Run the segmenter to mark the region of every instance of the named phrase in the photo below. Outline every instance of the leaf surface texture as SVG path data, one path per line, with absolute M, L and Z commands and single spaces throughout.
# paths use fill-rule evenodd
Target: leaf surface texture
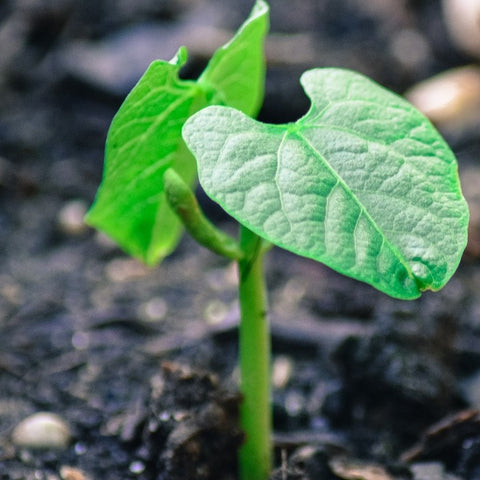
M 466 244 L 468 209 L 461 192 L 455 156 L 429 121 L 409 103 L 360 74 L 340 69 L 313 69 L 302 75 L 301 83 L 311 101 L 310 111 L 296 123 L 281 125 L 262 124 L 231 108 L 209 107 L 194 115 L 185 125 L 183 134 L 187 144 L 197 159 L 200 181 L 207 194 L 236 219 L 262 237 L 292 252 L 315 259 L 344 274 L 371 284 L 389 295 L 405 299 L 418 297 L 425 289 L 437 290 L 445 284 L 457 267 Z

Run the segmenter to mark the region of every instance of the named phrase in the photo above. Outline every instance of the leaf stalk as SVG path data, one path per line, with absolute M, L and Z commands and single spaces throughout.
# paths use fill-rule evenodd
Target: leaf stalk
M 169 204 L 172 209 L 177 215 L 190 235 L 200 244 L 217 254 L 233 260 L 240 260 L 245 256 L 237 241 L 222 231 L 217 228 L 207 219 L 202 211 L 194 194 L 190 188 L 174 170 L 170 167 L 164 174 L 163 178 L 166 197 Z

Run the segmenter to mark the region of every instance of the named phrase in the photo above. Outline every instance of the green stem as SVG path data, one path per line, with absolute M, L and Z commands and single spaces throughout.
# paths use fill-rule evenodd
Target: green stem
M 241 407 L 241 423 L 246 436 L 246 440 L 240 451 L 240 480 L 266 480 L 270 473 L 272 462 L 271 427 L 270 383 L 270 335 L 267 317 L 267 301 L 263 265 L 263 259 L 265 251 L 262 239 L 245 227 L 241 226 L 240 245 L 245 254 L 245 258 L 239 261 L 239 295 L 241 316 L 239 348 L 240 352 L 241 390 L 244 397 Z
M 170 206 L 182 222 L 185 228 L 197 242 L 215 253 L 234 260 L 240 260 L 243 256 L 243 252 L 238 244 L 234 239 L 217 228 L 206 218 L 201 209 L 194 194 L 190 188 L 174 170 L 170 168 L 164 174 L 163 178 L 166 197 Z

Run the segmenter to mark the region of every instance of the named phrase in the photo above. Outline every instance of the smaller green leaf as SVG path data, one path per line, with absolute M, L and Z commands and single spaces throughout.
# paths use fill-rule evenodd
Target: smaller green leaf
M 186 50 L 183 46 L 171 62 L 157 61 L 153 62 L 123 103 L 111 124 L 106 143 L 104 175 L 94 203 L 86 218 L 88 223 L 109 235 L 127 252 L 151 265 L 156 263 L 176 248 L 182 230 L 181 224 L 166 202 L 162 175 L 169 168 L 173 168 L 189 186 L 194 187 L 197 179 L 195 161 L 185 145 L 181 136 L 181 128 L 188 117 L 205 106 L 211 104 L 233 105 L 250 114 L 258 109 L 263 97 L 264 69 L 263 43 L 268 24 L 268 7 L 263 0 L 258 0 L 251 14 L 231 41 L 215 53 L 205 72 L 197 82 L 180 80 L 178 74 L 187 57 Z
M 104 177 L 95 201 L 86 218 L 88 223 L 104 231 L 132 255 L 151 265 L 166 255 L 175 247 L 181 230 L 179 221 L 169 208 L 163 193 L 163 174 L 172 165 L 188 184 L 192 184 L 196 175 L 195 161 L 185 147 L 181 138 L 181 129 L 185 121 L 192 113 L 207 105 L 205 93 L 192 82 L 178 79 L 178 72 L 186 60 L 186 50 L 182 48 L 171 62 L 159 61 L 153 62 L 123 104 L 112 122 L 106 142 Z
M 200 181 L 207 194 L 242 224 L 264 238 L 284 248 L 319 261 L 342 273 L 371 284 L 391 296 L 407 299 L 418 297 L 425 289 L 437 290 L 445 284 L 457 267 L 466 244 L 468 217 L 468 208 L 461 193 L 455 156 L 427 119 L 403 99 L 356 73 L 339 69 L 315 69 L 302 74 L 301 83 L 312 102 L 309 112 L 295 124 L 269 125 L 260 123 L 231 108 L 210 106 L 191 117 L 182 129 L 185 140 L 197 159 Z
M 238 109 L 248 115 L 255 117 L 263 104 L 265 77 L 265 63 L 263 41 L 269 27 L 269 6 L 264 0 L 257 0 L 247 20 L 240 28 L 231 41 L 216 51 L 205 70 L 197 82 L 211 87 L 218 92 L 221 99 L 218 103 Z

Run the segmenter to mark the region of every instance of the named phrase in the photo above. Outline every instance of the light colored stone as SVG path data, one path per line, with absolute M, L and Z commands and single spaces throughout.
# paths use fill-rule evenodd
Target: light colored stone
M 87 476 L 80 470 L 76 468 L 68 466 L 65 465 L 60 468 L 60 475 L 62 480 L 89 480 Z
M 72 200 L 64 205 L 59 212 L 57 220 L 60 230 L 67 235 L 75 236 L 80 235 L 87 231 L 88 227 L 85 223 L 84 218 L 87 211 L 87 204 L 82 200 Z
M 272 381 L 273 387 L 277 389 L 281 389 L 285 388 L 290 380 L 293 373 L 294 368 L 292 358 L 282 355 L 276 357 L 273 363 L 272 370 Z
M 453 41 L 460 49 L 477 58 L 480 58 L 480 0 L 443 0 L 443 10 L 445 23 Z
M 49 412 L 39 412 L 26 418 L 19 423 L 12 432 L 12 441 L 16 446 L 35 449 L 63 449 L 67 448 L 72 438 L 72 432 L 67 422 L 57 415 Z
M 426 38 L 418 31 L 411 29 L 402 29 L 393 36 L 390 46 L 391 55 L 402 65 L 409 70 L 414 70 L 420 68 L 428 59 L 431 54 L 430 47 Z
M 213 300 L 209 302 L 205 305 L 204 315 L 207 322 L 212 325 L 218 324 L 222 322 L 225 318 L 228 312 L 228 306 L 223 302 L 219 300 Z
M 106 275 L 108 279 L 115 283 L 119 283 L 131 281 L 147 276 L 149 272 L 149 269 L 138 261 L 134 259 L 121 257 L 121 258 L 114 259 L 107 264 L 106 269 Z
M 129 468 L 130 472 L 137 475 L 142 474 L 145 470 L 146 466 L 145 465 L 142 461 L 136 460 L 138 461 L 133 461 L 129 466 Z
M 164 319 L 168 311 L 168 305 L 165 299 L 161 297 L 154 297 L 146 303 L 142 305 L 140 309 L 140 313 L 141 317 L 147 321 L 155 322 Z
M 416 463 L 411 466 L 411 471 L 413 474 L 415 480 L 460 480 L 459 477 L 446 473 L 443 464 L 439 462 L 424 462 L 422 463 Z
M 441 128 L 456 132 L 480 123 L 480 67 L 474 66 L 467 66 L 446 71 L 417 84 L 405 93 L 405 97 L 436 124 Z

